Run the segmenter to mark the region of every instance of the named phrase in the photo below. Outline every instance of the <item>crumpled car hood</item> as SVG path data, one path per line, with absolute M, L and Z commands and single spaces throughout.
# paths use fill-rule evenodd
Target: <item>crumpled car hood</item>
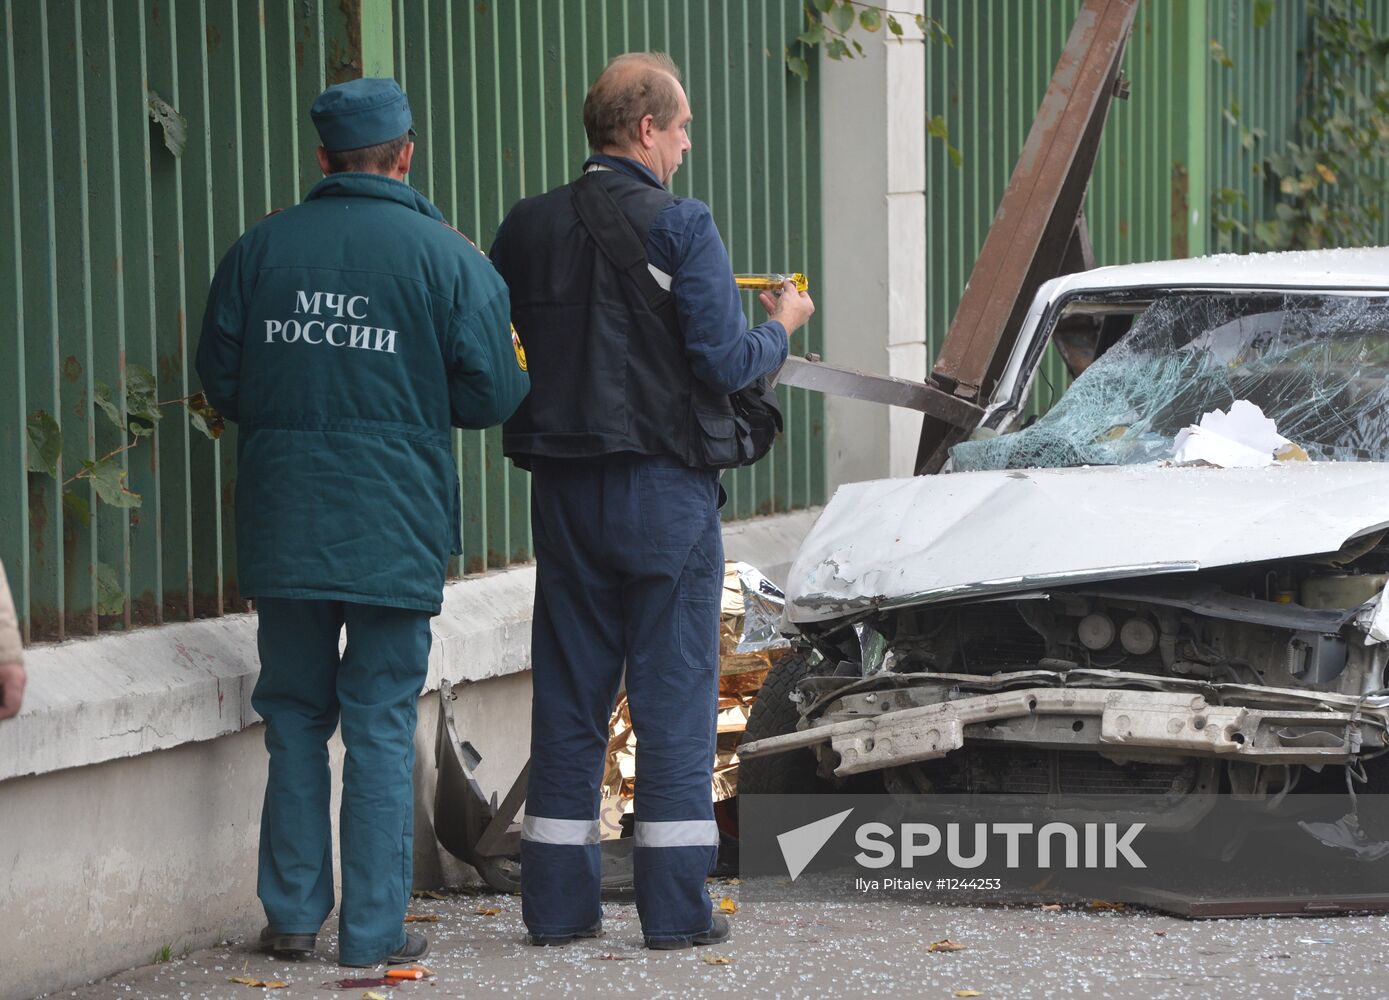
M 974 595 L 1020 592 L 1044 584 L 1065 584 L 1153 575 L 1334 552 L 1354 537 L 1389 527 L 1389 463 L 1287 463 L 1259 469 L 1129 466 L 970 472 L 850 484 L 840 487 L 806 538 L 788 576 L 786 619 L 791 624 L 829 621 L 867 609 L 944 601 Z

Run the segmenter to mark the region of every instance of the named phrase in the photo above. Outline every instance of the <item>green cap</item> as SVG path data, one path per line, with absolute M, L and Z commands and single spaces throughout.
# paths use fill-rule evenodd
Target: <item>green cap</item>
M 411 113 L 407 97 L 395 81 L 388 78 L 360 78 L 330 87 L 318 96 L 311 107 L 310 113 L 325 151 L 337 152 L 377 145 L 413 131 Z

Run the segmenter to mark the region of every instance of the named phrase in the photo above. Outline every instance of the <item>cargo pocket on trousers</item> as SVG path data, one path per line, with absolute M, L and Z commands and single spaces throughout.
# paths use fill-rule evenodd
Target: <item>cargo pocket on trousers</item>
M 679 652 L 686 668 L 702 671 L 712 671 L 718 663 L 719 610 L 717 602 L 682 598 L 677 603 L 677 629 Z
M 695 542 L 688 556 L 677 589 L 676 625 L 678 648 L 686 667 L 702 671 L 714 670 L 718 662 L 719 650 L 719 604 L 723 581 L 722 567 L 713 565 L 714 554 L 707 551 L 702 538 Z

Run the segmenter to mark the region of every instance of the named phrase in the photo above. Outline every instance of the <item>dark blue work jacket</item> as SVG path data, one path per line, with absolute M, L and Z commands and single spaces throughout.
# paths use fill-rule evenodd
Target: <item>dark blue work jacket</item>
M 596 155 L 584 166 L 607 168 L 596 177 L 641 240 L 650 274 L 673 301 L 674 323 L 659 322 L 636 284 L 653 280 L 643 271 L 636 282 L 606 261 L 581 217 L 569 185 L 518 202 L 502 224 L 492 247 L 492 260 L 511 288 L 514 321 L 529 355 L 534 392 L 506 425 L 503 441 L 506 453 L 526 467 L 530 457 L 587 458 L 624 452 L 670 455 L 700 468 L 699 443 L 735 433 L 726 401 L 711 407 L 702 402 L 734 392 L 779 367 L 788 353 L 787 337 L 781 323 L 770 320 L 749 330 L 727 253 L 708 207 L 698 200 L 673 196 L 646 167 L 626 158 Z

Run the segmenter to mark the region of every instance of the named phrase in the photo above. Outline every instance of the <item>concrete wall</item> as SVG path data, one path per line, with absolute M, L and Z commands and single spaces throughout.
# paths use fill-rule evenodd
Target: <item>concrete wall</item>
M 254 616 L 242 615 L 36 648 L 27 653 L 31 679 L 22 715 L 0 725 L 0 986 L 2 998 L 31 997 L 149 962 L 167 945 L 177 954 L 231 936 L 257 932 L 263 919 L 255 894 L 256 849 L 265 764 L 261 727 L 248 701 L 257 671 Z M 486 792 L 505 794 L 526 759 L 529 740 L 530 675 L 527 667 L 534 570 L 528 566 L 448 585 L 443 613 L 433 622 L 435 641 L 416 737 L 416 883 L 425 887 L 471 882 L 472 870 L 443 851 L 431 833 L 439 680 L 464 685 L 455 716 L 484 759 L 478 776 Z M 725 530 L 727 557 L 752 563 L 780 582 L 816 511 L 736 523 Z M 334 777 L 340 774 L 342 747 L 333 740 Z
M 899 18 L 906 31 L 901 39 L 892 39 L 885 30 L 873 36 L 859 34 L 866 56 L 837 62 L 821 56 L 822 145 L 825 293 L 825 361 L 918 381 L 927 375 L 925 169 L 926 119 L 923 111 L 926 43 L 910 18 Z M 827 479 L 830 493 L 841 483 L 912 474 L 922 418 L 913 411 L 831 396 L 826 400 Z M 912 13 L 922 11 L 922 0 L 908 0 L 893 6 Z

